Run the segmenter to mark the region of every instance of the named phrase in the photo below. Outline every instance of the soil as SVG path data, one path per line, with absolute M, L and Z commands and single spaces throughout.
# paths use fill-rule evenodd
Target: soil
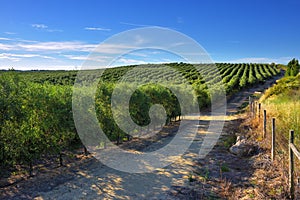
M 136 174 L 121 172 L 105 166 L 91 155 L 86 156 L 79 153 L 68 157 L 64 166 L 54 168 L 43 166 L 35 169 L 35 177 L 14 176 L 0 181 L 0 199 L 117 199 L 235 199 L 233 195 L 240 195 L 238 199 L 249 196 L 248 194 L 242 193 L 237 194 L 237 189 L 249 188 L 253 186 L 253 177 L 256 169 L 254 163 L 253 158 L 243 158 L 235 156 L 228 151 L 229 146 L 228 143 L 232 142 L 236 133 L 240 132 L 241 124 L 243 120 L 249 117 L 245 114 L 236 114 L 241 106 L 248 100 L 248 97 L 256 91 L 263 91 L 271 85 L 281 76 L 277 76 L 260 85 L 240 92 L 228 99 L 227 110 L 227 116 L 223 130 L 218 142 L 205 158 L 199 159 L 198 152 L 204 137 L 207 133 L 209 122 L 205 117 L 209 118 L 209 113 L 201 113 L 201 118 L 199 124 L 199 130 L 197 136 L 186 153 L 181 158 L 174 158 L 174 162 L 170 165 L 162 169 L 157 170 L 152 173 Z M 162 134 L 147 139 L 139 140 L 135 140 L 123 144 L 122 148 L 127 149 L 133 149 L 141 151 L 151 151 L 159 148 L 170 142 L 175 134 L 179 122 L 163 129 Z

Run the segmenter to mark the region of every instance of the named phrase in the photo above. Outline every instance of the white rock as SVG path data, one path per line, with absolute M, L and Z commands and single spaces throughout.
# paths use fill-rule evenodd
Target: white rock
M 232 147 L 231 146 L 229 150 L 231 153 L 241 157 L 244 156 L 248 156 L 252 154 L 250 153 L 252 153 L 254 149 L 252 145 L 248 144 L 247 143 L 245 138 L 241 136 L 238 136 L 237 139 L 236 145 L 235 143 Z

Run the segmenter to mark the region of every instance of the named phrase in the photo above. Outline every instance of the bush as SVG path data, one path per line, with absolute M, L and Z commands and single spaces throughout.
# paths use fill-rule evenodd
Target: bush
M 33 160 L 40 158 L 43 153 L 59 153 L 77 137 L 71 111 L 71 103 L 72 91 L 70 86 L 57 86 L 46 84 L 42 85 L 26 81 L 13 72 L 0 74 L 0 94 L 1 92 L 0 103 L 0 160 L 3 165 L 21 164 L 26 163 L 32 165 Z

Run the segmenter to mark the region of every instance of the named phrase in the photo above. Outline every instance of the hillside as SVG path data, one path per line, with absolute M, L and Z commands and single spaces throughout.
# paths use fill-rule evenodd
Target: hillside
M 77 149 L 82 145 L 75 128 L 72 112 L 72 85 L 77 77 L 75 71 L 36 71 L 26 72 L 4 71 L 0 76 L 1 105 L 0 154 L 2 168 L 1 175 L 1 181 L 4 187 L 8 185 L 17 186 L 15 183 L 16 177 L 27 180 L 26 173 L 31 176 L 41 173 L 50 166 L 59 166 L 64 169 L 63 165 L 69 164 L 74 159 L 85 159 Z M 189 123 L 193 121 L 190 115 L 185 115 L 183 119 L 178 100 L 169 88 L 151 84 L 140 86 L 133 94 L 131 100 L 130 113 L 134 122 L 140 126 L 134 130 L 137 135 L 130 135 L 123 131 L 114 120 L 111 109 L 111 96 L 120 79 L 135 66 L 106 69 L 100 78 L 96 94 L 95 102 L 98 120 L 110 141 L 117 145 L 121 145 L 126 148 L 140 152 L 147 151 L 149 144 L 155 143 L 158 148 L 169 142 L 176 130 L 173 126 L 185 120 Z M 167 86 L 177 87 L 179 92 L 185 92 L 187 82 L 195 91 L 189 100 L 196 100 L 200 108 L 209 111 L 211 93 L 217 92 L 222 84 L 227 93 L 227 97 L 231 96 L 227 112 L 231 114 L 235 113 L 248 96 L 256 90 L 262 90 L 267 87 L 279 77 L 280 72 L 276 65 L 260 64 L 233 64 L 227 63 L 217 64 L 215 69 L 210 65 L 200 64 L 196 66 L 184 63 L 170 63 L 171 70 L 166 70 L 158 65 L 150 65 L 142 66 L 127 76 L 123 90 L 140 82 L 156 79 L 162 82 L 176 80 Z M 164 130 L 155 134 L 155 139 L 150 137 L 149 141 L 140 141 L 138 137 L 145 133 L 150 134 L 159 127 L 148 126 L 151 121 L 149 114 L 151 106 L 158 103 L 163 105 L 166 111 L 167 120 L 158 126 Z M 90 91 L 86 86 L 89 82 L 99 78 L 97 71 L 88 71 L 86 76 L 79 80 L 83 87 L 81 100 L 87 99 Z M 178 175 L 172 174 L 185 184 L 185 178 L 197 165 L 193 162 L 191 170 L 186 164 L 178 167 L 176 163 L 171 166 L 170 173 L 179 170 Z M 207 130 L 209 120 L 201 120 L 203 132 L 199 134 L 194 142 L 194 148 L 202 144 L 204 134 Z M 191 152 L 187 154 L 187 160 L 181 163 L 188 163 L 190 159 L 194 160 L 198 156 Z M 94 141 L 100 150 L 106 147 L 97 137 Z M 218 170 L 220 166 L 214 166 L 212 174 L 219 176 Z M 229 159 L 227 164 L 231 166 L 236 159 Z M 5 191 L 4 196 L 14 196 L 15 194 Z M 72 167 L 69 172 L 72 179 L 77 175 L 72 173 Z M 212 84 L 212 90 L 207 90 L 207 84 Z M 65 187 L 55 182 L 53 187 Z M 201 195 L 210 196 L 205 189 Z M 183 76 L 186 81 L 180 81 L 179 76 Z M 104 191 L 103 196 L 111 195 Z M 205 113 L 203 117 L 211 115 L 209 113 Z M 91 165 L 96 165 L 95 161 L 91 161 Z M 214 75 L 219 71 L 219 78 Z M 208 187 L 215 187 L 213 182 Z M 141 181 L 147 177 L 140 176 Z M 232 158 L 232 155 L 228 155 L 228 150 L 225 154 Z M 83 169 L 79 169 L 78 173 L 82 173 Z M 134 142 L 145 144 L 141 146 Z M 107 173 L 114 173 L 108 169 Z M 116 173 L 116 177 L 123 174 Z M 125 177 L 130 181 L 132 177 Z M 143 126 L 145 131 L 140 131 Z M 31 195 L 37 192 L 32 191 Z M 62 195 L 58 193 L 54 195 Z

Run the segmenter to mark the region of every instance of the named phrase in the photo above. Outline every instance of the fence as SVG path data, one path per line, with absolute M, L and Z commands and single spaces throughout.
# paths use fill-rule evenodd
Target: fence
M 288 145 L 289 155 L 289 187 L 290 199 L 294 199 L 295 197 L 295 191 L 294 172 L 295 167 L 294 169 L 295 164 L 294 155 L 300 160 L 300 153 L 294 144 L 294 130 L 290 130 L 289 135 L 289 141 Z M 261 103 L 258 103 L 253 97 L 249 97 L 249 107 L 250 115 L 254 118 L 258 117 L 260 120 L 261 116 Z M 272 117 L 271 134 L 271 158 L 273 162 L 275 158 L 275 150 L 276 130 L 276 119 Z M 263 125 L 262 132 L 263 138 L 266 138 L 267 130 L 267 111 L 263 109 L 263 121 L 262 119 Z

